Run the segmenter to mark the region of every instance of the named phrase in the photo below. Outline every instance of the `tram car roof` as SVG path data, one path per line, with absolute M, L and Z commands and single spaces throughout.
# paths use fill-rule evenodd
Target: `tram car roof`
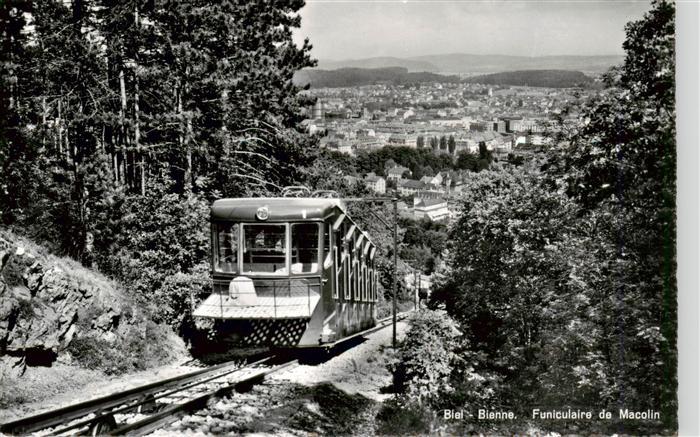
M 330 217 L 338 217 L 337 223 L 347 220 L 370 242 L 371 246 L 375 246 L 368 234 L 357 227 L 354 221 L 348 216 L 345 204 L 341 199 L 333 198 L 261 197 L 257 198 L 231 198 L 216 200 L 211 207 L 211 221 L 232 221 L 265 223 L 266 222 L 313 221 L 325 220 Z M 264 220 L 258 219 L 258 210 L 263 207 L 267 209 L 268 217 Z
M 340 199 L 310 198 L 304 197 L 248 197 L 250 198 L 222 199 L 215 201 L 211 208 L 211 220 L 225 220 L 259 222 L 283 222 L 299 220 L 323 220 L 329 217 L 345 212 L 345 206 Z M 259 209 L 264 207 L 268 210 L 268 219 L 260 220 L 257 215 Z
M 286 197 L 264 198 L 237 198 L 221 199 L 214 202 L 211 208 L 211 220 L 220 220 L 262 222 L 282 222 L 302 220 L 321 220 L 346 212 L 345 204 L 339 199 L 330 198 L 292 198 Z M 257 215 L 259 208 L 267 207 L 268 219 L 260 220 Z

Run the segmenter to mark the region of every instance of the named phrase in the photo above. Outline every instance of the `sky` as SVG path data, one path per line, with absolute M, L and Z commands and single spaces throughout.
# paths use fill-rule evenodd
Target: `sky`
M 297 44 L 307 36 L 313 45 L 312 56 L 325 60 L 341 60 L 383 56 L 408 57 L 426 55 L 454 53 L 537 56 L 558 55 L 622 55 L 625 23 L 641 18 L 650 7 L 649 1 L 621 0 L 354 0 L 307 0 L 301 11 L 302 25 L 294 34 Z

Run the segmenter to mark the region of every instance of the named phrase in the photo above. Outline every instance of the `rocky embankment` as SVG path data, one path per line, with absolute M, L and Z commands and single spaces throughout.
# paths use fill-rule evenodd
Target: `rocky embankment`
M 27 248 L 27 242 L 22 242 L 7 233 L 0 237 L 0 335 L 0 353 L 22 358 L 27 365 L 42 364 L 47 365 L 52 363 L 61 351 L 65 350 L 79 331 L 79 326 L 99 331 L 106 335 L 118 327 L 122 314 L 122 308 L 113 290 L 107 283 L 97 284 L 79 280 L 76 266 L 66 265 L 65 261 L 58 263 Z M 92 315 L 89 323 L 84 319 Z
M 53 256 L 37 245 L 6 230 L 0 230 L 0 356 L 4 361 L 11 360 L 13 367 L 51 366 L 56 362 L 105 371 L 107 373 L 123 373 L 163 363 L 183 349 L 182 342 L 165 327 L 153 323 L 135 299 L 116 283 L 70 259 Z M 154 362 L 148 363 L 141 360 L 149 357 Z

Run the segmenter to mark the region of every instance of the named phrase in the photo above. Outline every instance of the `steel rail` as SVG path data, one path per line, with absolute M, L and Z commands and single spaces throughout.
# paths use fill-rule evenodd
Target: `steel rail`
M 263 371 L 239 381 L 236 381 L 193 399 L 180 404 L 174 405 L 146 418 L 111 431 L 108 435 L 119 435 L 140 436 L 145 435 L 170 424 L 187 414 L 206 408 L 210 400 L 225 396 L 235 391 L 244 391 L 257 384 L 261 383 L 267 375 L 280 371 L 292 365 L 298 364 L 298 360 L 294 360 Z M 344 338 L 334 343 L 336 345 L 359 336 L 369 334 L 387 327 L 395 321 L 393 315 L 378 321 L 376 326 Z M 406 318 L 411 311 L 395 315 L 400 319 Z
M 172 423 L 184 415 L 189 414 L 207 407 L 209 401 L 230 394 L 234 391 L 245 391 L 254 385 L 258 384 L 263 381 L 266 376 L 284 369 L 292 365 L 299 364 L 296 359 L 256 373 L 241 380 L 232 382 L 223 387 L 218 388 L 205 394 L 182 403 L 174 405 L 143 419 L 110 431 L 108 435 L 122 435 L 139 436 L 147 434 Z
M 219 372 L 224 373 L 232 367 L 236 370 L 240 368 L 239 362 L 227 362 L 215 366 L 177 376 L 109 395 L 23 418 L 10 422 L 0 424 L 0 432 L 7 434 L 27 434 L 40 430 L 64 424 L 92 413 L 100 413 L 108 409 L 139 400 L 143 402 L 150 401 L 147 397 L 173 387 L 184 385 L 213 373 Z M 129 406 L 134 407 L 141 404 L 135 403 Z
M 174 405 L 136 422 L 109 431 L 109 435 L 131 435 L 138 436 L 147 434 L 172 423 L 181 417 L 207 407 L 208 401 L 228 395 L 235 391 L 241 391 L 262 382 L 267 375 L 282 370 L 288 366 L 298 364 L 298 360 L 294 360 L 260 372 L 241 380 L 233 382 L 210 392 L 180 404 Z M 366 330 L 359 332 L 333 343 L 333 347 L 357 337 L 369 334 L 387 327 L 393 322 L 393 316 L 378 320 L 375 326 Z M 399 319 L 405 318 L 411 311 L 397 314 Z
M 69 425 L 65 427 L 53 430 L 47 435 L 60 435 L 72 430 L 86 426 L 94 425 L 103 421 L 116 414 L 126 413 L 133 409 L 146 403 L 151 403 L 161 399 L 215 380 L 229 376 L 235 373 L 243 372 L 273 359 L 275 356 L 270 356 L 245 366 L 223 371 L 212 376 L 190 382 L 186 382 L 172 390 L 168 391 L 166 390 L 156 392 L 159 394 L 152 396 L 146 395 L 142 402 L 128 404 L 114 410 L 109 410 L 104 412 L 100 411 L 95 412 L 95 416 Z

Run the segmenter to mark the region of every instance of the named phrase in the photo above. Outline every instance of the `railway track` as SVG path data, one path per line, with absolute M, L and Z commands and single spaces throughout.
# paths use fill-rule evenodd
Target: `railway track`
M 124 434 L 146 434 L 156 421 L 162 426 L 166 423 L 164 419 L 168 414 L 178 418 L 180 413 L 185 413 L 206 402 L 203 398 L 209 394 L 209 399 L 243 389 L 262 380 L 265 375 L 293 364 L 294 361 L 271 355 L 244 366 L 239 362 L 229 362 L 106 396 L 28 417 L 0 425 L 0 433 L 18 435 L 34 433 L 41 435 L 77 434 L 82 435 Z
M 144 435 L 166 426 L 184 416 L 206 407 L 211 400 L 227 396 L 234 392 L 243 392 L 264 381 L 266 376 L 298 364 L 298 360 L 286 354 L 271 354 L 244 366 L 239 362 L 227 362 L 200 370 L 54 410 L 27 417 L 0 425 L 0 433 L 16 435 L 34 434 L 39 435 Z M 352 340 L 392 325 L 390 317 L 381 320 L 372 328 L 342 339 L 327 349 L 332 356 L 334 349 L 338 354 L 345 350 L 339 345 L 352 343 Z M 404 318 L 407 313 L 402 313 L 398 318 Z

